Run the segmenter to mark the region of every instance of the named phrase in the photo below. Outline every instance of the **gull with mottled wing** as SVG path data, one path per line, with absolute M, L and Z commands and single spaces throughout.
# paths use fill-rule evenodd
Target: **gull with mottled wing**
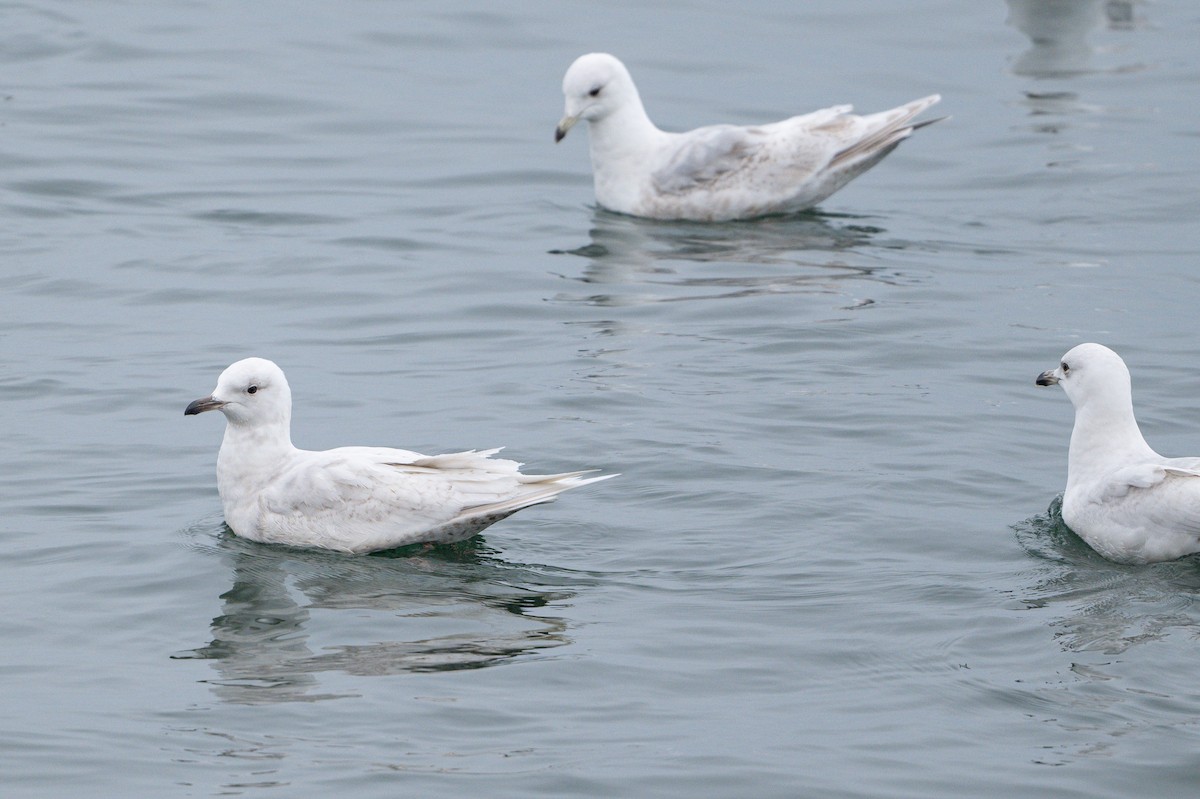
M 394 448 L 351 446 L 322 451 L 299 450 L 290 442 L 291 392 L 282 370 L 270 360 L 250 358 L 234 363 L 222 373 L 212 394 L 187 405 L 186 416 L 219 409 L 228 420 L 217 462 L 217 482 L 227 524 L 238 535 L 254 541 L 363 554 L 418 543 L 448 543 L 469 538 L 490 525 L 522 509 L 551 501 L 564 491 L 615 476 L 584 477 L 586 470 L 552 475 L 522 475 L 517 462 L 492 457 L 499 449 L 430 456 Z
M 1039 374 L 1037 385 L 1061 385 L 1075 408 L 1075 420 L 1069 446 L 1067 482 L 1061 512 L 1067 526 L 1104 557 L 1121 563 L 1140 564 L 1174 559 L 1200 551 L 1200 457 L 1166 458 L 1154 451 L 1143 438 L 1134 414 L 1130 373 L 1123 360 L 1109 348 L 1092 342 L 1076 346 L 1063 356 L 1058 367 Z
M 941 99 L 934 94 L 890 110 L 865 116 L 851 115 L 852 106 L 840 105 L 774 123 L 756 126 L 714 125 L 679 134 L 662 131 L 648 118 L 631 75 L 619 59 L 605 53 L 590 53 L 575 60 L 564 76 L 565 115 L 556 128 L 555 139 L 560 142 L 577 122 L 587 121 L 597 204 L 612 211 L 656 219 L 723 221 L 797 212 L 816 205 L 881 160 L 914 131 L 938 119 L 915 123 L 911 120 Z

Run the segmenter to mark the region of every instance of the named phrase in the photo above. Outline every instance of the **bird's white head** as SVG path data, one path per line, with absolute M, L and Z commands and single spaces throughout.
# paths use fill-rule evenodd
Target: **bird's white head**
M 271 424 L 290 425 L 291 403 L 290 388 L 282 370 L 273 361 L 252 357 L 234 363 L 223 371 L 211 395 L 194 401 L 187 406 L 184 415 L 193 415 L 212 410 L 220 410 L 231 424 L 255 427 Z
M 563 80 L 563 91 L 565 98 L 564 116 L 556 128 L 555 141 L 561 141 L 575 124 L 581 120 L 596 122 L 629 105 L 631 101 L 640 108 L 640 99 L 635 85 L 627 69 L 619 59 L 607 53 L 590 53 L 577 58 L 568 69 Z
M 1035 381 L 1039 386 L 1060 384 L 1077 410 L 1091 403 L 1116 406 L 1122 409 L 1131 406 L 1131 378 L 1126 364 L 1112 349 L 1096 343 L 1083 343 L 1069 350 L 1062 358 L 1057 368 L 1043 372 Z

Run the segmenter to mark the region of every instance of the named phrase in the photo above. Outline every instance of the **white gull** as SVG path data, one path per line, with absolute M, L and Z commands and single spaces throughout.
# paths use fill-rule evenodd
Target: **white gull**
M 1075 407 L 1075 420 L 1069 447 L 1067 484 L 1062 505 L 1063 518 L 1067 526 L 1104 557 L 1121 563 L 1138 564 L 1170 560 L 1200 551 L 1200 458 L 1166 458 L 1157 453 L 1145 442 L 1134 416 L 1130 373 L 1122 359 L 1108 347 L 1085 342 L 1067 352 L 1056 369 L 1045 371 L 1035 381 L 1041 386 L 1060 384 Z
M 238 535 L 254 541 L 356 553 L 378 551 L 421 542 L 445 543 L 463 540 L 523 508 L 552 501 L 561 492 L 614 476 L 581 477 L 586 471 L 549 475 L 521 475 L 518 462 L 490 457 L 499 449 L 429 456 L 405 450 L 380 447 L 344 447 L 323 451 L 306 451 L 294 447 L 290 438 L 291 392 L 283 372 L 275 363 L 259 357 L 236 361 L 221 374 L 213 394 L 188 404 L 185 416 L 219 409 L 228 420 L 217 462 L 217 482 L 227 524 Z
M 851 115 L 852 107 L 844 104 L 760 126 L 714 125 L 682 133 L 663 132 L 649 120 L 629 71 L 617 58 L 604 52 L 580 56 L 564 75 L 565 115 L 556 127 L 555 140 L 559 142 L 578 121 L 588 121 L 596 203 L 612 211 L 649 218 L 706 221 L 724 221 L 795 212 L 813 207 L 881 160 L 915 130 L 938 120 L 915 123 L 911 119 L 941 99 L 935 94 L 889 110 L 865 116 Z

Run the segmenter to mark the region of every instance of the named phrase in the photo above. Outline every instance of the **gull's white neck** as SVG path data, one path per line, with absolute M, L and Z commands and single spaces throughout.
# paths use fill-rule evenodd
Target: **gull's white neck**
M 1068 473 L 1068 489 L 1074 483 L 1093 479 L 1118 467 L 1140 462 L 1155 461 L 1163 459 L 1147 443 L 1141 433 L 1133 411 L 1131 392 L 1127 390 L 1091 396 L 1077 408 L 1069 450 Z
M 645 172 L 647 165 L 654 165 L 656 156 L 671 135 L 658 129 L 649 118 L 638 96 L 634 96 L 606 117 L 589 123 L 590 156 L 592 163 L 597 202 L 611 209 L 628 212 L 632 204 L 639 198 L 642 188 L 637 181 L 628 177 Z
M 228 420 L 217 462 L 217 477 L 219 493 L 226 508 L 239 503 L 241 499 L 256 492 L 261 484 L 277 473 L 282 466 L 297 451 L 290 440 L 290 419 L 283 418 L 251 426 Z

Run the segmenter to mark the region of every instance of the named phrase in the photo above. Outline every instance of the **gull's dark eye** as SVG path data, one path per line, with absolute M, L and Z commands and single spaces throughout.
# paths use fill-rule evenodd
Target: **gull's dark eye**
M 255 394 L 258 390 L 258 385 L 251 385 L 245 390 L 249 394 Z
M 1061 369 L 1064 375 L 1071 371 L 1069 366 L 1064 360 L 1061 364 Z
M 594 98 L 599 96 L 602 90 L 603 86 L 597 86 L 593 88 L 588 92 L 589 96 Z

